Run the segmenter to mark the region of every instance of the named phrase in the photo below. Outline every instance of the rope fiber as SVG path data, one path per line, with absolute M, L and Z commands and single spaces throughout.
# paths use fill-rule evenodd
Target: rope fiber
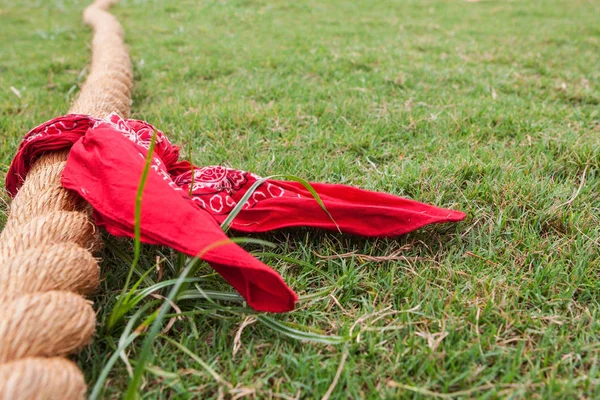
M 96 318 L 91 302 L 83 298 L 98 287 L 100 278 L 98 262 L 91 254 L 101 248 L 98 233 L 90 217 L 90 207 L 76 194 L 61 187 L 60 179 L 69 152 L 58 152 L 45 155 L 38 160 L 28 174 L 24 184 L 11 204 L 9 218 L 0 236 L 0 400 L 27 399 L 64 400 L 85 398 L 86 386 L 83 375 L 75 364 L 64 357 L 89 344 L 95 330 Z M 133 81 L 131 62 L 123 38 L 123 30 L 116 18 L 106 11 L 116 0 L 97 0 L 84 11 L 84 21 L 93 28 L 92 57 L 90 72 L 69 112 L 102 118 L 114 111 L 124 117 L 129 116 Z

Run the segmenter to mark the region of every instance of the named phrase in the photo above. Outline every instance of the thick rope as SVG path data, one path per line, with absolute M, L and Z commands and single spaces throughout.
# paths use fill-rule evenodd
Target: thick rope
M 63 357 L 87 345 L 95 332 L 95 313 L 90 302 L 82 296 L 92 292 L 99 286 L 99 269 L 97 261 L 91 254 L 100 246 L 98 235 L 89 215 L 89 206 L 74 193 L 62 188 L 60 179 L 68 153 L 58 152 L 45 155 L 36 162 L 11 205 L 9 218 L 0 239 L 0 399 L 82 399 L 86 394 L 86 385 L 82 374 L 75 364 Z M 106 11 L 115 0 L 97 0 L 84 11 L 84 21 L 94 29 L 90 74 L 69 112 L 104 117 L 112 112 L 128 117 L 131 102 L 132 70 L 130 60 L 123 39 L 123 31 L 117 20 Z

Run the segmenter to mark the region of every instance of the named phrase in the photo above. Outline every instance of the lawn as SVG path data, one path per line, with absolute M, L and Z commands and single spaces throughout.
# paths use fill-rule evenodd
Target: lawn
M 128 0 L 112 8 L 124 27 L 136 73 L 132 117 L 149 121 L 168 134 L 197 165 L 225 164 L 264 175 L 287 172 L 314 181 L 343 183 L 391 193 L 468 213 L 463 223 L 429 227 L 396 239 L 364 239 L 298 228 L 256 236 L 277 246 L 244 245 L 277 270 L 303 299 L 295 312 L 260 319 L 241 302 L 220 300 L 234 290 L 208 268 L 201 268 L 201 287 L 211 299 L 178 300 L 182 313 L 165 335 L 186 347 L 194 357 L 161 336 L 154 341 L 142 388 L 142 398 L 331 398 L 600 398 L 600 111 L 600 2 L 591 0 L 495 1 L 255 0 L 166 1 Z M 0 158 L 4 175 L 22 136 L 32 127 L 66 112 L 86 74 L 91 33 L 80 20 L 87 0 L 0 2 Z M 92 345 L 75 357 L 93 387 L 126 326 L 122 323 L 109 331 L 106 324 L 128 272 L 134 242 L 106 236 L 107 246 L 101 255 L 104 281 L 94 300 L 98 315 L 98 333 Z M 152 272 L 144 285 L 175 278 L 182 258 L 170 250 L 147 246 L 142 250 L 141 272 L 160 262 L 162 273 Z M 106 380 L 105 398 L 119 398 L 128 385 L 128 366 L 119 360 Z M 126 350 L 128 362 L 134 367 L 142 345 L 142 336 Z M 198 362 L 210 365 L 213 375 Z

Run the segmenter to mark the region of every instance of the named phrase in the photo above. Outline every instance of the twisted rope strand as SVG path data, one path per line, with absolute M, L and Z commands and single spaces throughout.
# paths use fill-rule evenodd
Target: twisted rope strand
M 100 245 L 97 231 L 90 218 L 89 206 L 74 193 L 61 187 L 60 179 L 69 152 L 58 152 L 45 155 L 36 162 L 11 206 L 8 220 L 0 238 L 0 400 L 25 399 L 71 400 L 84 398 L 86 387 L 82 373 L 75 364 L 63 357 L 89 344 L 95 329 L 95 313 L 90 302 L 81 296 L 93 292 L 99 284 L 99 266 L 92 254 Z M 116 18 L 106 11 L 116 0 L 97 0 L 84 11 L 84 21 L 94 29 L 90 74 L 69 111 L 101 118 L 113 112 L 125 117 L 129 115 L 133 80 L 131 64 L 123 39 L 123 31 Z

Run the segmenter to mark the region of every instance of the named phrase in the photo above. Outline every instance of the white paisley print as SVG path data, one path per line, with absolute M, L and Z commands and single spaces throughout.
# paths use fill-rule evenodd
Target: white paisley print
M 169 186 L 188 195 L 194 203 L 212 214 L 228 214 L 233 210 L 247 191 L 260 177 L 251 173 L 221 166 L 198 167 L 190 165 L 187 171 L 181 172 L 180 162 L 177 174 L 172 172 L 172 165 L 168 165 L 168 160 L 163 160 L 164 164 L 155 156 L 151 168 L 169 182 Z M 148 150 L 150 146 L 152 136 L 156 130 L 156 140 L 155 151 L 158 157 L 168 153 L 178 153 L 178 148 L 172 145 L 164 134 L 149 124 L 139 121 L 133 126 L 130 120 L 125 120 L 112 113 L 106 120 L 99 120 L 93 127 L 109 124 L 111 128 L 122 133 L 133 142 Z M 266 182 L 257 188 L 252 195 L 244 205 L 243 209 L 253 208 L 259 201 L 271 198 L 282 197 L 287 194 L 284 189 L 270 182 Z

